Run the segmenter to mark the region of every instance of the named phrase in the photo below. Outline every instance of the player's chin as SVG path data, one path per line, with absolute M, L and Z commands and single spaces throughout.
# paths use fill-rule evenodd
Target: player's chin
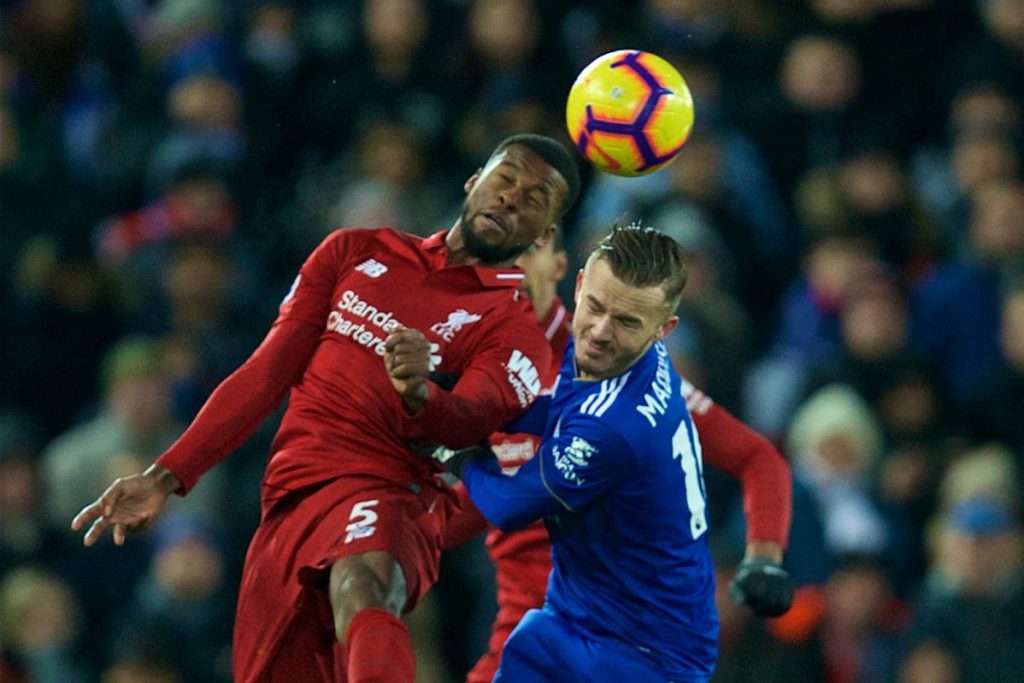
M 490 218 L 483 214 L 477 214 L 472 224 L 472 228 L 474 235 L 480 239 L 492 244 L 503 244 L 508 238 L 508 230 L 504 225 Z
M 575 359 L 578 370 L 591 377 L 603 377 L 608 376 L 614 359 L 603 354 L 601 354 L 596 357 L 589 354 L 578 354 Z

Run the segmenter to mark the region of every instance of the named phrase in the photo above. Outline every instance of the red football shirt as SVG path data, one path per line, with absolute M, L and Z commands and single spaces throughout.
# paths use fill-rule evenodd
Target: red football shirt
M 486 537 L 486 545 L 491 558 L 500 569 L 522 576 L 528 572 L 533 578 L 523 583 L 530 585 L 544 584 L 550 569 L 550 540 L 542 519 L 524 529 L 511 533 L 492 527 Z M 571 333 L 571 317 L 561 300 L 556 298 L 555 304 L 540 325 L 552 350 L 552 362 L 544 376 L 544 388 L 549 389 L 556 380 Z M 492 449 L 506 472 L 511 474 L 533 456 L 540 443 L 540 438 L 522 434 L 516 435 L 497 434 L 491 438 Z
M 350 474 L 379 476 L 403 484 L 435 472 L 434 466 L 408 449 L 407 442 L 421 441 L 461 448 L 478 442 L 524 411 L 542 387 L 539 368 L 547 370 L 551 362 L 550 348 L 527 301 L 517 292 L 523 278 L 521 270 L 466 266 L 445 267 L 448 253 L 442 232 L 425 239 L 387 229 L 334 231 L 308 258 L 283 303 L 270 333 L 252 357 L 218 387 L 186 432 L 158 461 L 191 489 L 198 477 L 243 442 L 290 388 L 292 396 L 275 439 L 264 483 L 290 491 Z M 457 373 L 461 378 L 451 393 L 430 384 L 427 404 L 418 414 L 410 415 L 389 380 L 383 366 L 384 339 L 398 325 L 421 330 L 432 344 L 433 371 Z

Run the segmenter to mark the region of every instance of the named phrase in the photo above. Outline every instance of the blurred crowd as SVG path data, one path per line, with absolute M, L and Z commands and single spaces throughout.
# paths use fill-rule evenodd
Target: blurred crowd
M 1024 680 L 1024 541 L 1020 519 L 1024 441 L 1024 0 L 0 0 L 0 493 L 0 679 L 14 683 L 182 683 L 227 681 L 235 589 L 247 541 L 258 520 L 258 487 L 276 417 L 147 533 L 118 548 L 108 541 L 86 552 L 68 527 L 71 517 L 115 477 L 140 470 L 176 438 L 211 391 L 259 342 L 305 255 L 334 227 L 386 225 L 423 235 L 449 227 L 459 210 L 465 181 L 506 134 L 539 131 L 565 140 L 562 105 L 575 74 L 598 54 L 627 46 L 656 52 L 677 65 L 694 92 L 697 124 L 675 164 L 642 179 L 621 179 L 585 170 L 585 194 L 563 225 L 571 263 L 618 218 L 637 219 L 673 235 L 691 255 L 682 324 L 668 341 L 675 363 L 690 380 L 779 445 L 794 469 L 794 521 L 786 565 L 800 587 L 789 615 L 763 623 L 723 598 L 719 682 L 999 683 Z M 479 543 L 452 551 L 430 600 L 410 616 L 424 683 L 458 681 L 486 644 L 494 580 Z M 708 471 L 712 542 L 723 588 L 743 548 L 742 504 L 732 481 Z

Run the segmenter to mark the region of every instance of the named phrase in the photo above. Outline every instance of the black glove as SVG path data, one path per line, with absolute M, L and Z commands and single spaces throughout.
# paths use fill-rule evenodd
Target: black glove
M 730 586 L 730 595 L 735 602 L 747 604 L 758 616 L 777 617 L 789 611 L 793 598 L 793 588 L 788 573 L 773 561 L 766 558 L 744 559 L 739 566 L 735 577 Z
M 413 449 L 419 454 L 439 464 L 445 472 L 449 472 L 461 479 L 463 471 L 469 463 L 478 460 L 494 460 L 498 458 L 486 443 L 472 445 L 465 449 L 455 450 L 443 445 L 434 446 L 429 449 Z

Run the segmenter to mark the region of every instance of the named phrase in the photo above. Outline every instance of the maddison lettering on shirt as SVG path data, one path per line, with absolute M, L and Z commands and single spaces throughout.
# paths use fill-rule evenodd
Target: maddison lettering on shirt
M 345 290 L 335 309 L 328 315 L 327 329 L 349 338 L 361 345 L 372 349 L 378 356 L 383 356 L 385 351 L 385 340 L 388 334 L 402 324 L 394 318 L 392 311 L 383 311 L 361 299 L 357 293 L 351 290 Z M 369 328 L 366 323 L 378 328 L 379 332 Z
M 652 428 L 657 426 L 657 417 L 664 415 L 670 398 L 672 394 L 668 352 L 662 344 L 656 344 L 655 348 L 658 355 L 658 365 L 654 380 L 651 385 L 651 389 L 644 395 L 644 403 L 637 406 L 637 410 L 647 419 Z

